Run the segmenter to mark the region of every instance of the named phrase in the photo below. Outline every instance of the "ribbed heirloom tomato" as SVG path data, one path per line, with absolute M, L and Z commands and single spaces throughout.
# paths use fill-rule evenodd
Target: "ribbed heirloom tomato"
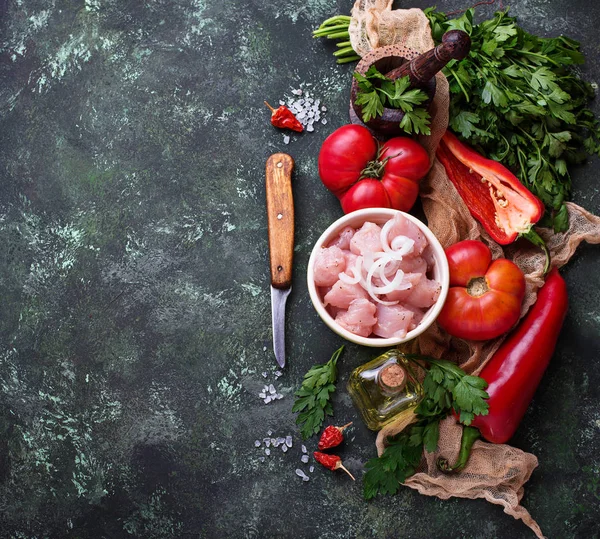
M 366 127 L 350 124 L 339 128 L 326 138 L 321 148 L 318 161 L 319 175 L 325 187 L 335 194 L 341 203 L 344 214 L 360 209 L 374 207 L 391 208 L 409 212 L 416 200 L 419 190 L 419 182 L 429 170 L 430 162 L 427 152 L 419 143 L 409 137 L 395 137 L 379 145 Z
M 485 340 L 497 337 L 507 332 L 519 319 L 521 306 L 525 293 L 525 281 L 523 273 L 519 267 L 511 261 L 506 259 L 493 260 L 490 250 L 483 242 L 472 240 L 464 240 L 453 245 L 446 249 L 450 275 L 450 287 L 446 301 L 437 319 L 440 326 L 451 335 L 470 340 Z

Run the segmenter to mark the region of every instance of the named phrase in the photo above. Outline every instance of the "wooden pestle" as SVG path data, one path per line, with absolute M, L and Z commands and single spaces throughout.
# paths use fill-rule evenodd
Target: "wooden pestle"
M 387 77 L 393 80 L 409 75 L 411 83 L 411 87 L 424 87 L 451 59 L 461 60 L 467 56 L 470 50 L 471 41 L 469 35 L 465 32 L 461 30 L 452 30 L 445 33 L 442 37 L 442 43 L 436 47 L 420 55 L 408 62 L 386 73 Z

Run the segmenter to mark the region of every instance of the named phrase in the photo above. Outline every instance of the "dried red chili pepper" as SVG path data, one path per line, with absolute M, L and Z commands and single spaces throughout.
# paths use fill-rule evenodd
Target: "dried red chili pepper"
M 321 452 L 315 451 L 313 455 L 316 461 L 323 465 L 325 467 L 330 470 L 334 470 L 341 469 L 345 471 L 353 480 L 355 480 L 354 476 L 343 466 L 340 456 L 326 454 Z
M 264 101 L 265 105 L 271 110 L 271 122 L 273 126 L 280 128 L 286 128 L 298 132 L 303 132 L 303 127 L 300 121 L 295 116 L 286 106 L 282 105 L 276 109 L 271 106 L 268 102 Z
M 322 433 L 318 443 L 318 448 L 320 451 L 334 447 L 339 445 L 343 440 L 343 433 L 345 429 L 352 425 L 352 422 L 340 427 L 329 425 L 331 426 L 326 427 Z
M 489 409 L 487 415 L 477 415 L 471 425 L 464 428 L 459 456 L 455 465 L 450 466 L 445 459 L 438 459 L 438 466 L 445 471 L 458 471 L 466 465 L 474 441 L 480 436 L 492 443 L 504 443 L 512 437 L 527 409 L 554 352 L 557 341 L 568 307 L 567 286 L 555 267 L 548 275 L 545 283 L 539 291 L 535 303 L 518 327 L 501 346 L 478 375 L 489 383 L 487 388 Z
M 545 273 L 549 270 L 550 256 L 544 241 L 531 227 L 543 216 L 544 204 L 524 186 L 515 175 L 500 163 L 482 156 L 466 145 L 460 142 L 450 131 L 446 131 L 435 153 L 445 169 L 450 180 L 467 206 L 472 216 L 479 221 L 494 240 L 501 245 L 508 245 L 520 237 L 524 237 L 543 250 L 546 256 Z

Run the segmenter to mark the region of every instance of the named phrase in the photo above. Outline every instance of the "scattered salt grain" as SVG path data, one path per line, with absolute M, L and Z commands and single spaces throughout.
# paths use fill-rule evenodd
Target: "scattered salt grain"
M 295 89 L 291 91 L 291 93 L 298 96 L 302 95 L 303 92 L 302 89 Z
M 261 462 L 265 462 L 265 457 L 261 456 L 260 458 L 259 456 L 259 461 Z
M 267 435 L 270 436 L 274 433 L 273 432 L 270 428 L 267 432 Z
M 302 454 L 301 461 L 306 464 L 309 460 L 309 456 L 305 454 L 303 456 Z
M 286 445 L 282 445 L 282 450 L 285 454 L 288 451 L 288 447 Z
M 281 377 L 283 373 L 280 371 L 275 371 L 274 376 L 275 374 L 276 379 L 277 378 Z
M 272 398 L 273 397 L 267 396 L 266 396 L 264 400 L 264 404 L 269 404 L 271 402 Z
M 314 127 L 311 122 L 311 124 L 307 125 L 306 130 L 308 132 L 312 132 L 314 131 Z
M 281 444 L 282 443 L 278 440 L 280 439 L 272 439 L 271 442 L 274 447 L 279 447 Z
M 297 475 L 303 479 L 303 481 L 308 481 L 310 478 L 300 469 L 296 469 L 295 471 L 296 475 Z
M 290 140 L 290 137 L 286 135 L 283 137 L 283 141 L 285 145 L 289 144 Z
M 312 473 L 314 472 L 314 466 L 310 466 L 309 468 L 309 472 Z
M 306 454 L 308 452 L 306 446 L 303 444 L 301 447 L 302 453 Z
M 270 456 L 271 452 L 269 448 L 266 448 L 265 451 L 265 455 Z
M 273 384 L 271 384 L 268 386 L 268 390 L 271 395 L 275 394 L 276 392 L 276 390 Z
M 257 439 L 254 443 L 255 447 L 259 447 L 261 446 L 261 442 L 258 440 Z
M 261 373 L 264 378 L 267 378 L 268 374 L 266 371 Z
M 266 397 L 266 393 L 264 392 L 262 392 L 258 394 L 260 398 L 265 399 Z
M 285 443 L 287 447 L 291 448 L 293 444 L 292 436 L 288 435 L 285 439 Z
M 324 117 L 321 121 L 321 124 L 326 125 L 327 123 L 327 121 Z
M 285 105 L 285 101 L 281 100 L 279 100 L 279 105 L 281 106 Z

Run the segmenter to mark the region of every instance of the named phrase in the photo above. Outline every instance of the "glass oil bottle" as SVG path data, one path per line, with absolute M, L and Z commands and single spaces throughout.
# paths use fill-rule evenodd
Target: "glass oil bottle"
M 417 406 L 423 396 L 422 386 L 418 380 L 415 366 L 405 359 L 399 351 L 394 349 L 357 368 L 351 373 L 347 387 L 349 393 L 367 426 L 370 430 L 379 430 L 385 425 L 398 418 L 402 413 L 410 413 L 411 409 Z

